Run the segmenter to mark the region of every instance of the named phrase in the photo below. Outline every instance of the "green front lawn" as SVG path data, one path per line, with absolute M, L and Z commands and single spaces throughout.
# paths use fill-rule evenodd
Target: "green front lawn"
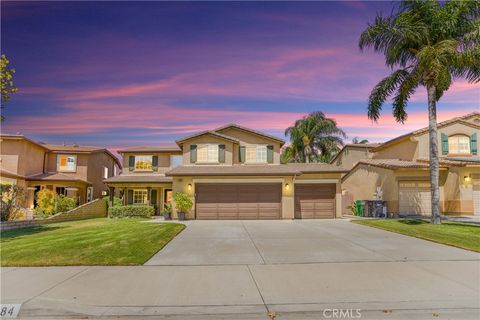
M 141 219 L 114 219 L 102 218 L 70 222 L 65 222 L 7 231 L 1 233 L 0 258 L 1 266 L 54 266 L 77 265 L 141 265 L 162 248 L 181 231 L 186 227 L 182 224 L 168 223 L 146 223 Z
M 440 225 L 434 225 L 427 221 L 412 219 L 402 219 L 400 220 L 352 220 L 352 222 L 402 234 L 436 242 L 461 248 L 473 251 L 480 252 L 480 226 L 451 222 L 444 222 Z

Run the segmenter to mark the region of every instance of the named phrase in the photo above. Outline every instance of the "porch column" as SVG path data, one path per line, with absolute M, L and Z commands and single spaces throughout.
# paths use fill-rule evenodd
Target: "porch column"
M 113 187 L 109 187 L 109 206 L 113 207 L 114 199 L 115 188 Z
M 147 187 L 147 202 L 150 206 L 151 204 L 151 187 Z
M 128 188 L 123 188 L 121 189 L 122 205 L 126 205 L 126 199 L 127 193 L 126 195 L 127 189 Z

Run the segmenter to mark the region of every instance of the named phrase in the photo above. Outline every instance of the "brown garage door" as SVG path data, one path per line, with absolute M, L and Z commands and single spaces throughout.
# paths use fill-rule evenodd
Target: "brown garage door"
M 295 184 L 295 218 L 300 219 L 310 219 L 335 218 L 335 193 L 336 188 L 335 184 Z
M 196 219 L 280 219 L 281 215 L 281 183 L 276 184 L 196 184 L 195 188 L 196 192 Z

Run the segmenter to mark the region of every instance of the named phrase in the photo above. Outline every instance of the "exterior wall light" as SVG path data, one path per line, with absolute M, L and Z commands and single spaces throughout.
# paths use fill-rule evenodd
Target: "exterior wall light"
M 471 177 L 469 176 L 464 176 L 464 181 L 466 182 L 470 182 L 471 181 Z
M 289 190 L 289 186 L 290 188 L 289 183 L 286 183 L 285 185 L 285 189 L 288 190 Z
M 190 183 L 189 182 L 188 186 L 187 186 L 189 191 L 193 190 L 192 189 L 192 184 Z

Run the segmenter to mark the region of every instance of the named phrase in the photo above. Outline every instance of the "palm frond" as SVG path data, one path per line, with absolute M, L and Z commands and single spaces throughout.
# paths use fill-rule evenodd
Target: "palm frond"
M 388 97 L 392 95 L 400 84 L 402 83 L 409 74 L 409 72 L 405 69 L 399 69 L 394 72 L 389 76 L 380 81 L 374 88 L 371 93 L 369 98 L 368 111 L 368 118 L 373 120 L 376 122 L 378 121 L 382 107 Z
M 397 122 L 404 123 L 407 118 L 406 108 L 407 108 L 408 101 L 415 92 L 419 84 L 420 84 L 421 76 L 418 69 L 414 69 L 405 78 L 402 82 L 398 88 L 397 92 L 393 100 L 393 114 Z

